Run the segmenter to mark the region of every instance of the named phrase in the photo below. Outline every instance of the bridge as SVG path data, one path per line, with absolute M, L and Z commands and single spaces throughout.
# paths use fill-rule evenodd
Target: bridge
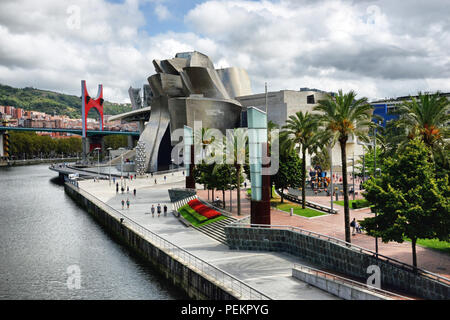
M 69 133 L 78 135 L 82 136 L 82 129 L 66 128 L 36 128 L 18 127 L 4 126 L 0 126 L 0 132 L 7 131 L 20 131 L 43 132 L 54 132 Z M 95 130 L 87 130 L 87 136 L 95 136 L 116 135 L 139 136 L 141 132 L 137 131 L 117 131 Z
M 4 126 L 0 126 L 0 157 L 9 157 L 9 136 L 7 133 L 12 131 L 33 132 L 55 132 L 68 133 L 77 135 L 82 136 L 82 129 L 68 128 L 36 128 L 20 127 Z M 101 148 L 102 152 L 104 152 L 103 143 L 103 137 L 109 135 L 119 135 L 128 136 L 128 144 L 133 146 L 133 140 L 139 139 L 140 131 L 118 131 L 96 130 L 87 130 L 86 135 L 87 139 L 83 142 L 87 146 L 82 150 L 87 150 L 83 152 L 90 152 L 97 147 Z M 7 147 L 5 151 L 5 144 Z

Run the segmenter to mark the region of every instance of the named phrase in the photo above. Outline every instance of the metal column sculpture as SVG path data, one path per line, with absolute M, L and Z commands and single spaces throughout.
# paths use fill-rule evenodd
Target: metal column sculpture
M 251 224 L 265 224 L 270 225 L 270 175 L 263 175 L 263 167 L 268 167 L 270 164 L 263 164 L 263 156 L 264 154 L 268 155 L 267 128 L 267 114 L 255 108 L 252 107 L 248 109 L 248 131 L 249 145 L 250 169 L 252 196 L 251 197 Z M 267 149 L 267 153 L 263 152 Z
M 185 187 L 188 188 L 195 189 L 194 166 L 194 153 L 193 134 L 193 129 L 187 126 L 184 126 L 184 149 L 183 153 L 184 161 L 186 172 L 186 180 Z

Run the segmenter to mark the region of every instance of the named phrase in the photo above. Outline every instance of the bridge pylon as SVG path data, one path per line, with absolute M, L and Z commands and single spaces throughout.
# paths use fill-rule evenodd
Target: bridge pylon
M 102 84 L 99 84 L 97 97 L 94 99 L 89 96 L 87 89 L 85 80 L 81 80 L 81 85 L 82 97 L 81 95 L 82 103 L 82 162 L 85 164 L 87 161 L 87 155 L 91 150 L 94 145 L 102 148 L 103 144 L 102 142 L 98 142 L 92 143 L 88 141 L 86 133 L 87 131 L 87 118 L 88 114 L 91 109 L 95 109 L 100 115 L 99 128 L 100 131 L 103 131 L 103 101 L 104 103 L 103 94 L 103 88 Z

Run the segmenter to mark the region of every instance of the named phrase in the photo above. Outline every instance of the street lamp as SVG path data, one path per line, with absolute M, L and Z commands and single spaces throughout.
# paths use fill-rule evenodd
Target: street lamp
M 99 170 L 100 172 L 99 165 L 99 155 L 101 148 L 97 147 L 98 148 L 93 149 L 97 151 L 98 155 L 98 168 L 97 177 L 97 181 L 99 178 Z
M 122 147 L 118 149 L 121 151 L 121 188 L 123 185 L 123 150 L 126 150 Z
M 109 153 L 109 159 L 110 157 L 109 166 L 109 185 L 111 185 L 111 160 L 112 162 L 111 152 L 112 148 L 111 147 L 107 148 L 107 149 Z
M 333 167 L 332 152 L 332 148 L 330 145 L 329 149 L 330 161 L 330 198 L 331 208 L 331 212 L 333 212 L 333 172 L 332 165 Z

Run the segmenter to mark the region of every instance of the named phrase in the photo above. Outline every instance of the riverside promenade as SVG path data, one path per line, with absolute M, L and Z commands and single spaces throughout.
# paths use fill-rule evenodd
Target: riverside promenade
M 91 180 L 79 181 L 79 188 L 86 196 L 93 197 L 107 205 L 104 207 L 114 215 L 118 212 L 153 233 L 188 252 L 192 255 L 212 266 L 235 278 L 272 299 L 295 300 L 333 300 L 338 298 L 333 295 L 292 277 L 292 268 L 296 265 L 314 266 L 294 256 L 284 253 L 231 250 L 225 245 L 192 228 L 186 227 L 171 213 L 172 209 L 167 189 L 184 187 L 184 177 L 181 172 L 166 174 L 166 181 L 162 175 L 123 181 L 129 189 L 129 193 L 117 193 L 115 184 L 106 180 L 95 182 Z M 150 210 L 153 203 L 155 207 L 159 204 L 168 206 L 169 212 L 167 216 L 151 215 Z M 125 204 L 123 210 L 121 200 L 130 201 L 129 210 Z M 136 197 L 132 194 L 136 188 Z M 116 182 L 121 183 L 120 177 Z

